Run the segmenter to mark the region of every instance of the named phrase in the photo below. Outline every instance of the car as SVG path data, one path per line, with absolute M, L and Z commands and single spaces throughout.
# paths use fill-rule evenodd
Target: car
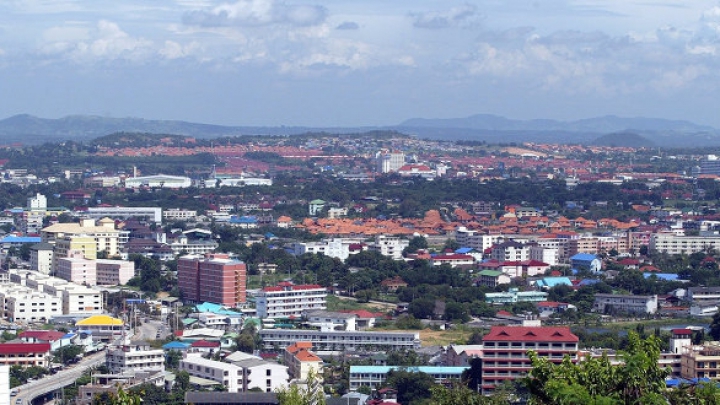
M 18 391 L 16 390 L 12 390 L 10 394 L 12 396 L 16 396 L 18 393 Z
M 17 398 L 15 402 L 16 405 L 21 405 L 23 404 L 23 400 L 21 398 Z

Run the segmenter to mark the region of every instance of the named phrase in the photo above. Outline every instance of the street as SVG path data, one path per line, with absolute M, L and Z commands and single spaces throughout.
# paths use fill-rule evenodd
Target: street
M 14 404 L 30 405 L 32 400 L 43 395 L 71 384 L 82 375 L 85 370 L 99 365 L 105 363 L 105 352 L 103 351 L 86 357 L 76 364 L 59 372 L 14 388 L 18 392 L 17 396 L 13 397 L 12 402 Z

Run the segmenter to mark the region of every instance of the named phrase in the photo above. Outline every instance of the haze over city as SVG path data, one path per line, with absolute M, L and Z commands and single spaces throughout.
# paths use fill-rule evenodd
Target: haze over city
M 52 119 L 71 114 L 182 120 L 229 125 L 301 125 L 324 126 L 391 125 L 412 117 L 447 118 L 487 112 L 517 119 L 549 118 L 567 120 L 610 114 L 685 119 L 701 124 L 720 126 L 714 103 L 720 76 L 717 69 L 720 10 L 717 1 L 633 1 L 613 2 L 558 0 L 528 1 L 388 1 L 304 0 L 282 2 L 271 0 L 212 1 L 61 1 L 17 0 L 0 3 L 0 119 L 22 112 Z

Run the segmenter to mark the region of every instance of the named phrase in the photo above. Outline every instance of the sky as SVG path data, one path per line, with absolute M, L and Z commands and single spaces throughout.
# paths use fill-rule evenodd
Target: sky
M 692 0 L 495 0 L 477 1 L 425 0 L 1 0 L 0 5 L 0 119 L 23 113 L 51 119 L 76 114 L 154 119 L 174 119 L 223 125 L 298 126 L 363 126 L 396 125 L 409 118 L 458 118 L 486 112 L 516 119 L 544 118 L 570 120 L 609 115 L 679 119 L 720 127 L 720 1 Z

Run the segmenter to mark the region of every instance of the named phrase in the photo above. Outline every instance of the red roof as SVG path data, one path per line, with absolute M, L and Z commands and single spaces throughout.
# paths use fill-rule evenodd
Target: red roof
M 51 342 L 56 341 L 65 336 L 65 333 L 50 330 L 29 330 L 23 332 L 18 335 L 19 338 L 26 338 Z
M 673 329 L 672 332 L 673 335 L 692 335 L 692 330 L 688 329 Z
M 220 342 L 215 342 L 204 340 L 200 340 L 193 342 L 190 347 L 197 348 L 216 348 L 220 346 Z
M 491 328 L 490 332 L 483 337 L 483 342 L 490 341 L 534 342 L 570 342 L 575 343 L 579 341 L 579 338 L 571 332 L 569 327 L 517 327 L 497 326 Z
M 0 354 L 19 354 L 42 353 L 48 353 L 51 349 L 51 345 L 48 343 L 2 343 L 0 346 Z

